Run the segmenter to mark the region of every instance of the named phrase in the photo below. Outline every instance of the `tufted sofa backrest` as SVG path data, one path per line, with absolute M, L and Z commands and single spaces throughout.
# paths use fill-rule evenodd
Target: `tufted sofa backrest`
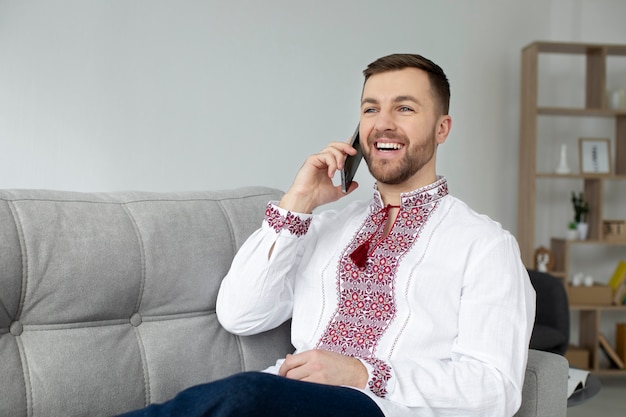
M 215 314 L 215 302 L 218 289 L 237 249 L 261 223 L 266 203 L 280 197 L 280 191 L 261 187 L 212 192 L 160 193 L 131 192 L 83 193 L 37 190 L 3 190 L 0 196 L 0 416 L 107 416 L 168 399 L 185 387 L 219 378 L 239 371 L 261 369 L 271 364 L 291 349 L 287 325 L 268 333 L 250 337 L 233 336 L 220 327 Z

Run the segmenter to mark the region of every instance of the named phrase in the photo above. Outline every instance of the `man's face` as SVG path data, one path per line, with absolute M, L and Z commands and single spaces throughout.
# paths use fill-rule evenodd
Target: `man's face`
M 361 104 L 360 130 L 363 153 L 371 173 L 379 183 L 394 185 L 405 185 L 410 190 L 429 184 L 436 178 L 435 165 L 436 146 L 446 140 L 448 128 L 442 135 L 441 122 L 449 116 L 439 116 L 437 104 L 432 93 L 426 72 L 412 67 L 400 70 L 385 72 L 371 76 L 364 85 Z

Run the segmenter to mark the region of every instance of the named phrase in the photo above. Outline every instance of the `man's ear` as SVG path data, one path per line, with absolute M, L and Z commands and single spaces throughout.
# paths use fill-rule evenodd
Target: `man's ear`
M 447 138 L 451 128 L 452 124 L 452 118 L 448 115 L 441 115 L 438 120 L 436 134 L 436 140 L 437 144 L 441 144 L 445 142 Z

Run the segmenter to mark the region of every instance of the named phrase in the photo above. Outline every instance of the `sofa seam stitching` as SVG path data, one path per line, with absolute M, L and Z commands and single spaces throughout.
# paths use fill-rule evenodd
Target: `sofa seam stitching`
M 536 400 L 534 403 L 534 415 L 538 415 L 539 409 L 539 401 L 540 395 L 539 397 L 540 392 L 539 381 L 539 373 L 535 370 L 530 370 L 530 371 L 533 376 L 535 380 L 535 387 L 534 398 L 535 396 Z
M 231 219 L 221 201 L 216 201 L 216 203 L 220 209 L 220 210 L 225 218 L 228 229 L 230 234 L 231 240 L 231 244 L 232 256 L 234 257 L 236 253 L 236 248 L 237 244 L 233 227 L 232 228 L 232 223 Z
M 25 325 L 23 329 L 32 332 L 43 332 L 63 330 L 77 330 L 95 328 L 109 326 L 117 326 L 129 324 L 129 318 L 119 318 L 104 320 L 98 320 L 79 322 L 53 323 L 45 323 Z M 142 316 L 142 322 L 161 322 L 209 316 L 216 314 L 213 308 L 208 310 L 200 310 L 174 314 L 148 315 Z
M 244 372 L 246 371 L 246 363 L 244 355 L 243 348 L 241 342 L 241 337 L 239 336 L 235 336 L 237 346 L 240 359 L 240 363 L 241 371 Z
M 225 222 L 230 234 L 231 248 L 233 259 L 236 254 L 236 250 L 237 244 L 234 231 L 232 224 L 231 219 L 226 209 L 223 205 L 221 199 L 220 201 L 216 200 L 216 203 L 225 218 Z M 240 366 L 243 372 L 246 370 L 246 363 L 240 338 L 239 336 L 236 336 L 236 341 L 240 359 Z
M 21 318 L 26 300 L 28 285 L 28 276 L 29 272 L 28 263 L 28 256 L 22 223 L 13 201 L 7 201 L 8 208 L 13 218 L 18 240 L 20 246 L 21 268 L 22 277 L 21 282 L 21 290 L 20 299 L 14 320 L 19 320 Z M 29 366 L 22 340 L 18 334 L 15 339 L 20 359 L 24 381 L 23 382 L 27 416 L 33 416 L 32 391 L 32 387 Z
M 122 206 L 133 226 L 134 231 L 139 245 L 139 249 L 141 261 L 141 282 L 138 297 L 134 309 L 134 313 L 138 312 L 142 302 L 145 288 L 146 274 L 146 264 L 145 247 L 143 238 L 136 221 L 129 208 L 126 203 L 121 203 Z
M 144 240 L 138 225 L 127 203 L 120 203 L 132 224 L 138 242 L 141 261 L 141 281 L 138 297 L 134 309 L 134 313 L 138 313 L 142 303 L 145 288 L 146 276 L 146 260 Z M 145 393 L 144 402 L 147 406 L 151 400 L 150 379 L 149 371 L 147 365 L 147 359 L 144 345 L 139 332 L 137 328 L 133 327 L 140 353 L 143 374 Z
M 27 416 L 33 416 L 32 391 L 32 387 L 30 375 L 30 370 L 28 366 L 28 361 L 21 337 L 17 336 L 15 338 L 18 349 L 20 356 L 20 361 L 23 367 L 23 371 L 25 382 L 24 381 L 26 409 Z
M 141 353 L 140 353 L 142 368 L 144 379 L 144 388 L 145 390 L 144 403 L 146 407 L 150 404 L 151 398 L 150 380 L 147 363 L 147 358 L 145 352 L 145 347 L 142 340 L 139 330 L 137 327 L 132 326 L 137 342 L 137 344 Z
M 21 220 L 12 201 L 7 203 L 13 218 L 20 246 L 22 280 L 21 281 L 22 285 L 19 304 L 15 319 L 17 320 L 21 317 L 26 300 L 26 298 L 28 287 L 28 278 L 29 272 L 28 261 L 29 261 L 24 234 L 23 227 Z

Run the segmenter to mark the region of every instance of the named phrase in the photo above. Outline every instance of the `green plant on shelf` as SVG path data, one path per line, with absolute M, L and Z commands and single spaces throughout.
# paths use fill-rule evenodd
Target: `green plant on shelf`
M 586 218 L 589 211 L 589 207 L 588 202 L 584 201 L 584 196 L 582 192 L 579 192 L 578 195 L 572 190 L 572 196 L 571 200 L 573 205 L 574 211 L 574 222 L 570 223 L 570 228 L 575 229 L 577 224 L 586 222 Z

